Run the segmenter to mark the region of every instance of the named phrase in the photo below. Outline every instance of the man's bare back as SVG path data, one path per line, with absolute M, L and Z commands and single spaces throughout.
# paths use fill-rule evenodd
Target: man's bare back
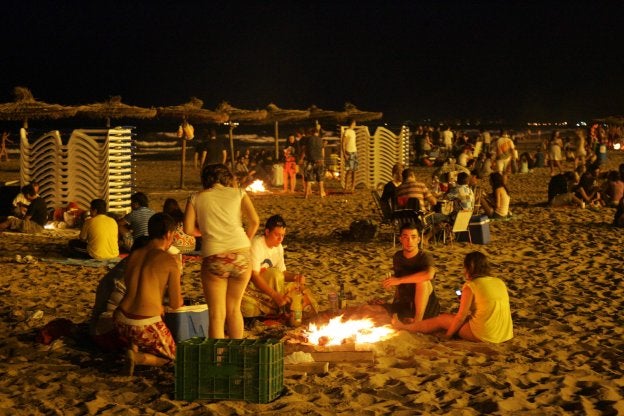
M 119 305 L 122 310 L 137 317 L 149 317 L 161 315 L 164 311 L 162 302 L 166 287 L 168 288 L 169 306 L 174 309 L 182 307 L 182 300 L 180 282 L 180 270 L 174 256 L 168 253 L 162 248 L 157 247 L 152 240 L 146 247 L 136 250 L 130 254 L 124 277 L 127 289 L 127 294 Z

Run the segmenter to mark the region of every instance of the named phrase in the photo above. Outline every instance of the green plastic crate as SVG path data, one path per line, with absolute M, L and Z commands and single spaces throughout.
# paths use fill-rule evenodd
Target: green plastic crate
M 243 400 L 258 403 L 268 403 L 280 395 L 284 387 L 283 376 L 283 344 L 280 340 L 234 339 L 222 339 L 192 338 L 178 344 L 175 369 L 175 399 L 189 401 L 198 399 L 221 400 Z

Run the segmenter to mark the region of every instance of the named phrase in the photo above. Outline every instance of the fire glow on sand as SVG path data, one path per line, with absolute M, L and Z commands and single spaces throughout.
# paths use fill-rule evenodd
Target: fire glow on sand
M 373 343 L 391 338 L 397 332 L 389 325 L 385 325 L 380 327 L 376 327 L 371 319 L 363 319 L 342 321 L 343 316 L 341 315 L 331 319 L 326 325 L 318 326 L 314 323 L 310 323 L 307 331 L 304 332 L 310 344 L 322 346 L 336 346 L 352 340 L 355 344 Z

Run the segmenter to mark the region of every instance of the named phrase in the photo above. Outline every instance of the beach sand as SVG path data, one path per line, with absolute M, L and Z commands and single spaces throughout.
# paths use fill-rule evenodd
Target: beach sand
M 510 184 L 513 220 L 490 222 L 491 242 L 485 245 L 462 243 L 428 246 L 437 264 L 435 287 L 444 311 L 453 312 L 459 305 L 454 291 L 461 287 L 463 255 L 475 249 L 486 253 L 493 264 L 494 274 L 504 279 L 509 289 L 514 323 L 514 339 L 495 346 L 400 332 L 392 339 L 374 344 L 375 363 L 331 363 L 328 375 L 286 372 L 284 393 L 272 403 L 259 404 L 236 401 L 175 401 L 173 368 L 149 369 L 138 367 L 134 377 L 122 376 L 123 358 L 99 352 L 87 344 L 63 337 L 47 346 L 34 342 L 35 329 L 56 318 L 66 318 L 78 323 L 88 320 L 94 300 L 95 287 L 108 268 L 69 265 L 53 262 L 17 263 L 14 256 L 30 254 L 36 258 L 59 258 L 68 239 L 77 235 L 77 230 L 46 231 L 45 235 L 28 236 L 7 232 L 0 234 L 0 383 L 0 415 L 157 414 L 192 415 L 208 414 L 225 415 L 254 414 L 310 415 L 517 414 L 624 414 L 624 315 L 624 232 L 610 227 L 614 209 L 545 208 L 548 169 L 538 169 L 531 173 L 511 175 Z M 353 296 L 352 306 L 392 295 L 380 286 L 385 272 L 392 270 L 392 229 L 384 226 L 372 243 L 342 242 L 333 231 L 346 230 L 353 219 L 379 219 L 369 190 L 359 189 L 353 194 L 343 194 L 336 183 L 329 183 L 330 195 L 322 200 L 316 195 L 307 200 L 300 194 L 284 194 L 274 187 L 271 194 L 252 196 L 262 223 L 270 214 L 281 213 L 288 223 L 285 254 L 288 269 L 304 273 L 323 310 L 327 307 L 327 291 L 342 279 Z M 149 194 L 151 209 L 160 210 L 165 197 L 175 197 L 182 203 L 192 190 L 199 188 L 198 169 L 186 168 L 186 190 L 179 190 L 179 161 L 147 160 L 137 162 L 137 188 Z M 184 296 L 201 297 L 198 262 L 188 262 L 183 270 Z M 18 178 L 17 161 L 0 164 L 0 181 Z M 612 169 L 624 161 L 624 152 L 610 154 L 608 167 Z M 428 178 L 432 168 L 417 168 L 420 179 Z

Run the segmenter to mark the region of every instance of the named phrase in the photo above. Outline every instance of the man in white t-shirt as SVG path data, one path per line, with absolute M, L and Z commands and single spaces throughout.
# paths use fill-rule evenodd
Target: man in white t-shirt
M 359 164 L 358 162 L 356 141 L 357 137 L 355 129 L 356 124 L 356 120 L 351 120 L 348 128 L 344 131 L 342 144 L 344 157 L 346 174 L 345 179 L 345 190 L 352 192 L 355 190 L 355 175 Z M 349 180 L 352 183 L 349 185 Z
M 279 313 L 281 308 L 292 302 L 289 293 L 293 290 L 300 290 L 304 295 L 304 302 L 309 290 L 305 288 L 305 277 L 301 274 L 294 273 L 286 270 L 282 242 L 286 233 L 286 223 L 280 215 L 273 215 L 266 221 L 264 234 L 253 237 L 251 245 L 251 259 L 252 273 L 251 280 L 245 292 L 241 307 L 244 317 L 253 317 L 263 315 Z

